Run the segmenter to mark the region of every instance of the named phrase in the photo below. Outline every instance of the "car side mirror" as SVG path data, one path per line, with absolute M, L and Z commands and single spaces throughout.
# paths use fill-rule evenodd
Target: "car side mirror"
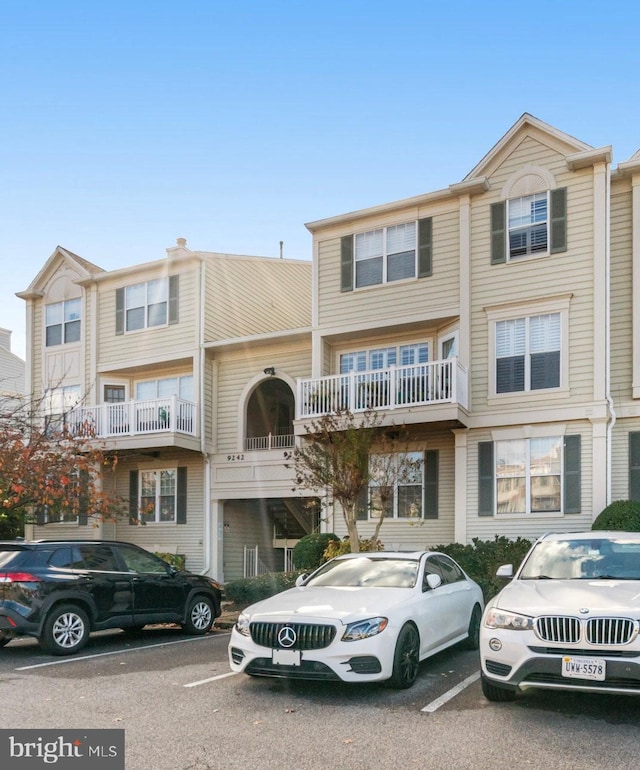
M 496 574 L 497 578 L 510 579 L 513 577 L 514 570 L 512 564 L 506 564 L 500 566 L 497 570 Z
M 432 590 L 438 588 L 442 583 L 442 579 L 440 575 L 431 573 L 426 576 L 426 584 L 428 588 Z
M 295 586 L 298 587 L 302 586 L 309 575 L 307 573 L 303 573 L 296 578 L 295 582 Z

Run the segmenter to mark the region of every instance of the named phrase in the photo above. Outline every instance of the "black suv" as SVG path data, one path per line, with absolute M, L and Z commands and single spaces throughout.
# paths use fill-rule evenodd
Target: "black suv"
M 75 654 L 87 643 L 91 631 L 110 628 L 139 629 L 150 623 L 178 623 L 189 634 L 206 634 L 221 611 L 221 586 L 212 579 L 176 569 L 151 553 L 133 544 L 113 541 L 0 541 L 0 648 L 16 636 L 28 635 L 36 637 L 44 650 L 56 655 Z

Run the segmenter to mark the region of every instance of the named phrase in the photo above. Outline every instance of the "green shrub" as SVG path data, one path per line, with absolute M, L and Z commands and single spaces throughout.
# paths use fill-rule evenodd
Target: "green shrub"
M 314 570 L 325 561 L 324 553 L 331 540 L 339 541 L 339 538 L 334 533 L 313 533 L 302 537 L 292 550 L 292 557 L 295 567 L 300 570 Z
M 484 541 L 474 538 L 471 543 L 465 545 L 457 543 L 435 546 L 432 550 L 443 552 L 455 560 L 471 578 L 481 586 L 486 601 L 493 597 L 505 584 L 503 580 L 496 577 L 497 568 L 504 564 L 513 564 L 515 572 L 532 545 L 530 541 L 519 537 L 515 540 L 511 540 L 503 536 L 496 535 L 494 541 Z
M 155 555 L 162 559 L 172 566 L 179 570 L 185 570 L 186 560 L 186 556 L 183 554 L 176 554 L 160 552 L 155 552 Z
M 260 576 L 249 578 L 243 578 L 228 582 L 224 586 L 224 599 L 235 603 L 241 606 L 245 606 L 264 599 L 294 586 L 297 578 L 301 571 L 270 573 Z
M 613 502 L 604 509 L 596 518 L 592 525 L 592 530 L 610 530 L 619 531 L 640 532 L 640 501 L 630 500 L 619 500 Z
M 324 557 L 323 561 L 327 561 L 330 559 L 343 554 L 351 553 L 351 546 L 349 538 L 341 540 L 331 540 L 324 551 Z M 361 539 L 359 540 L 360 546 L 360 552 L 384 551 L 384 546 L 379 540 Z

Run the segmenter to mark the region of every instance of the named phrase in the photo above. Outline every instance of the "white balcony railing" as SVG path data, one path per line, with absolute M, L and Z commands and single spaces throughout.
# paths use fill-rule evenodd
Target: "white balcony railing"
M 292 448 L 295 443 L 295 437 L 293 433 L 269 433 L 267 436 L 249 437 L 245 438 L 245 451 L 254 451 Z
M 451 358 L 417 365 L 392 367 L 366 371 L 355 371 L 345 374 L 298 380 L 297 405 L 297 419 L 304 419 L 347 410 L 354 413 L 370 410 L 385 410 L 443 403 L 457 403 L 467 408 L 468 384 L 467 371 L 456 358 Z
M 75 435 L 88 435 L 101 438 L 118 437 L 156 433 L 177 433 L 196 435 L 196 404 L 173 397 L 103 404 L 77 407 L 65 415 L 66 427 Z

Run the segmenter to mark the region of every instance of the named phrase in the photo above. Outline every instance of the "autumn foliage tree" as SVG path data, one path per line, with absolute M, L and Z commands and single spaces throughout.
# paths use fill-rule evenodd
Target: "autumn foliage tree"
M 344 517 L 352 552 L 360 552 L 360 535 L 358 530 L 359 514 L 367 512 L 369 484 L 375 491 L 376 510 L 375 515 L 376 525 L 370 539 L 376 542 L 385 517 L 388 512 L 395 483 L 412 472 L 414 463 L 407 458 L 405 462 L 398 463 L 396 458 L 406 452 L 406 430 L 397 426 L 383 426 L 381 413 L 370 410 L 356 415 L 347 410 L 320 416 L 306 426 L 306 433 L 302 443 L 293 453 L 294 474 L 298 487 L 325 494 L 325 505 L 332 506 L 338 502 Z
M 0 538 L 13 538 L 24 534 L 24 524 L 32 522 L 74 520 L 78 517 L 96 521 L 112 518 L 117 514 L 122 501 L 102 491 L 102 477 L 105 467 L 114 465 L 116 459 L 107 457 L 88 430 L 80 431 L 81 435 L 72 435 L 63 427 L 54 428 L 38 418 L 38 409 L 29 404 L 10 399 L 0 404 Z

